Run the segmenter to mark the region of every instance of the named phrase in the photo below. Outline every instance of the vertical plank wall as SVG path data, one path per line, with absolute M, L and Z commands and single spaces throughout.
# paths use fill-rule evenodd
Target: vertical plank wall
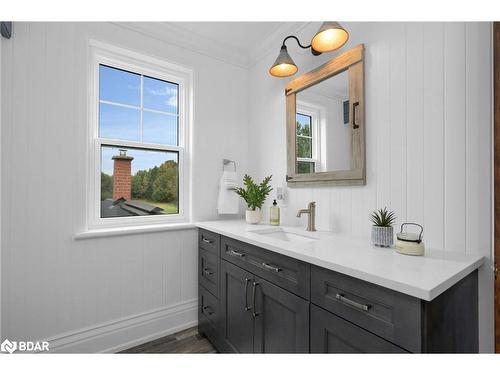
M 157 39 L 108 23 L 29 23 L 15 22 L 12 40 L 2 41 L 2 289 L 2 336 L 14 340 L 33 340 L 50 339 L 53 351 L 110 351 L 138 341 L 169 333 L 197 323 L 197 233 L 196 229 L 90 239 L 75 241 L 75 234 L 85 229 L 86 205 L 85 201 L 87 116 L 87 49 L 90 38 L 151 55 L 192 68 L 195 72 L 195 98 L 213 95 L 220 99 L 215 103 L 199 102 L 194 114 L 198 120 L 193 143 L 197 151 L 193 166 L 193 193 L 197 198 L 194 219 L 212 217 L 216 201 L 206 199 L 206 193 L 216 197 L 219 175 L 210 171 L 220 171 L 222 157 L 233 158 L 242 169 L 246 165 L 246 139 L 224 142 L 224 135 L 234 132 L 244 134 L 247 124 L 239 120 L 246 112 L 248 100 L 238 95 L 246 82 L 247 70 L 163 42 Z M 218 105 L 231 107 L 222 120 Z
M 305 225 L 304 219 L 297 219 L 295 215 L 298 209 L 306 206 L 308 201 L 316 200 L 318 209 L 317 228 L 368 236 L 370 231 L 369 211 L 386 206 L 396 211 L 399 223 L 409 221 L 423 224 L 425 228 L 425 242 L 427 247 L 467 253 L 478 253 L 490 258 L 480 275 L 481 351 L 492 349 L 493 317 L 491 259 L 491 23 L 345 23 L 351 37 L 345 50 L 360 43 L 365 43 L 367 185 L 362 187 L 320 187 L 287 189 L 287 206 L 282 209 L 283 222 L 293 225 Z M 284 161 L 280 164 L 275 160 L 285 160 L 284 97 L 281 92 L 287 81 L 268 78 L 266 67 L 273 62 L 273 51 L 252 69 L 251 92 L 251 146 L 256 149 L 250 162 L 257 177 L 272 174 L 276 185 L 284 185 L 285 167 Z M 312 57 L 291 47 L 290 52 L 303 74 L 335 55 Z M 304 40 L 316 30 L 314 25 L 300 33 Z M 284 99 L 277 100 L 274 96 L 276 91 Z
M 1 198 L 2 186 L 1 188 L 2 182 L 2 156 L 1 158 L 2 152 L 2 145 L 1 147 L 2 139 L 2 102 L 1 98 L 2 86 L 2 44 L 3 40 L 0 37 L 0 196 Z M 2 235 L 0 229 L 0 338 L 2 338 L 2 305 L 2 256 Z M 2 211 L 2 203 L 0 198 L 0 214 Z M 2 222 L 1 213 L 0 216 L 0 227 L 1 229 Z

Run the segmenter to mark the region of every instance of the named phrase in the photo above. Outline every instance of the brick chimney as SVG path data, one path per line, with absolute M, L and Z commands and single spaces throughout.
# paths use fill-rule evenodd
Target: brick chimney
M 114 161 L 113 180 L 113 200 L 116 200 L 122 197 L 127 200 L 131 200 L 131 164 L 133 157 L 126 155 L 127 150 L 123 149 L 119 149 L 119 154 L 112 157 Z

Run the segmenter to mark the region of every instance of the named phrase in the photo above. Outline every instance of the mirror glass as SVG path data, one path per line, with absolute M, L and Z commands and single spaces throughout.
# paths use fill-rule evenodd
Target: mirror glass
M 349 88 L 348 71 L 346 70 L 338 74 L 305 89 L 297 93 L 296 98 L 296 173 L 301 174 L 344 170 L 350 170 L 352 153 L 351 146 L 352 129 L 349 117 Z

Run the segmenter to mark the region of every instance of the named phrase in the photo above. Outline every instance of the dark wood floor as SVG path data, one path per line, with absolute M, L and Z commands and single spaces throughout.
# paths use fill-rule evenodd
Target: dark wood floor
M 128 354 L 135 353 L 216 353 L 215 349 L 206 338 L 202 337 L 198 332 L 197 327 L 195 327 L 167 336 L 166 336 L 119 352 Z

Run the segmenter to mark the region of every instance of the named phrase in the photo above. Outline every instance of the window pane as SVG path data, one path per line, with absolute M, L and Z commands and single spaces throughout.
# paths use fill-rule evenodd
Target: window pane
M 101 146 L 101 217 L 146 216 L 164 214 L 178 214 L 178 152 L 136 149 L 132 148 L 121 148 L 110 146 Z
M 140 86 L 141 76 L 137 74 L 118 69 L 113 68 L 103 65 L 99 65 L 99 99 L 127 105 L 140 106 Z
M 143 86 L 143 94 L 144 98 L 143 105 L 145 109 L 150 109 L 177 114 L 178 112 L 178 85 L 176 84 L 156 79 L 144 76 Z
M 298 136 L 297 139 L 297 157 L 302 158 L 312 158 L 312 139 Z
M 170 145 L 178 145 L 177 129 L 178 117 L 174 115 L 167 115 L 158 113 L 143 111 L 143 142 L 147 142 Z
M 298 174 L 311 173 L 315 173 L 315 169 L 314 166 L 315 166 L 314 162 L 306 162 L 300 161 L 298 162 L 297 163 L 297 172 Z
M 102 138 L 109 138 L 123 140 L 140 141 L 140 110 L 136 109 L 123 107 L 104 103 L 100 103 L 99 120 L 99 136 Z
M 296 122 L 297 128 L 296 133 L 297 135 L 312 136 L 311 127 L 311 116 L 304 115 L 297 112 L 296 117 Z

